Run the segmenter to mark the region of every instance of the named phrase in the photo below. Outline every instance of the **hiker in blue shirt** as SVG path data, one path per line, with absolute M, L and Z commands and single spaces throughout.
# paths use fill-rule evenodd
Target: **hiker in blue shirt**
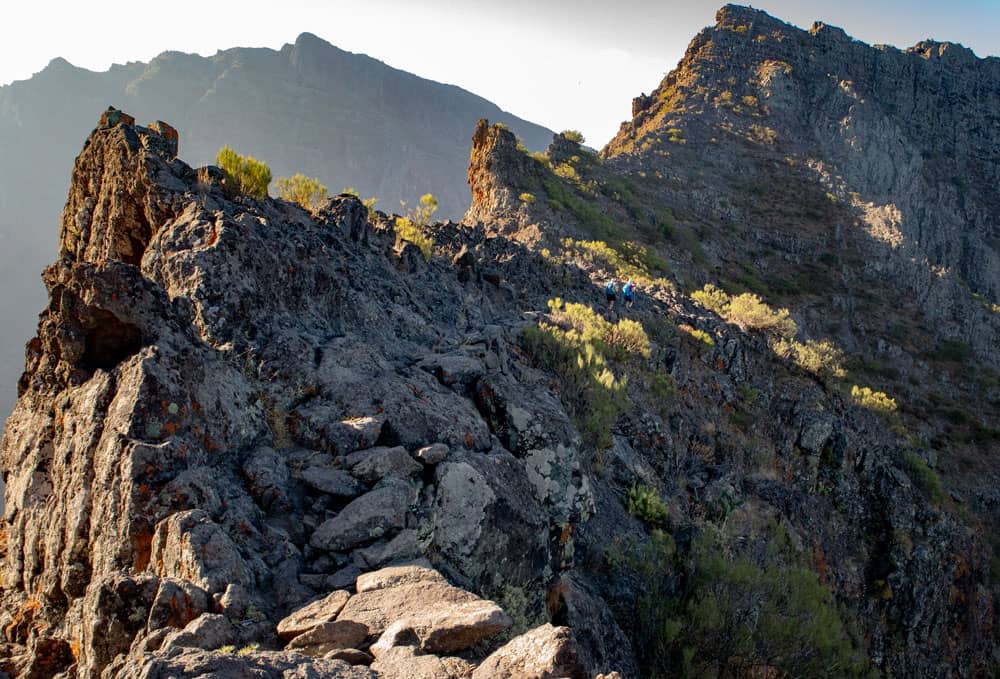
M 617 298 L 616 284 L 614 279 L 610 279 L 606 282 L 605 291 L 609 311 L 613 311 L 615 302 Z
M 622 290 L 625 303 L 627 308 L 632 308 L 635 297 L 635 284 L 631 279 L 624 285 Z

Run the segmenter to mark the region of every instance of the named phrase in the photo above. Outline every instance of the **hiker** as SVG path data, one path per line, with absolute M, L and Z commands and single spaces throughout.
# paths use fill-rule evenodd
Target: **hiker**
M 635 284 L 631 279 L 624 285 L 622 290 L 625 303 L 627 308 L 632 308 L 635 297 Z
M 606 284 L 605 291 L 609 311 L 613 311 L 617 296 L 616 285 L 614 279 L 609 279 Z

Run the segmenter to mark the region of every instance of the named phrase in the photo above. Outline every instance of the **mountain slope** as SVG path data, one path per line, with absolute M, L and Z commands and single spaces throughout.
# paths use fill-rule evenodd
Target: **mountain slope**
M 0 88 L 0 234 L 7 254 L 0 270 L 0 307 L 8 321 L 0 337 L 0 383 L 13 384 L 23 341 L 44 298 L 37 276 L 55 246 L 53 229 L 69 178 L 69 164 L 92 125 L 93 112 L 115 103 L 143 119 L 166 118 L 185 131 L 183 154 L 197 163 L 211 162 L 224 143 L 269 162 L 275 177 L 301 172 L 319 178 L 335 193 L 348 186 L 380 199 L 387 209 L 397 209 L 399 199 L 413 204 L 423 193 L 432 192 L 439 198 L 442 216 L 458 216 L 469 206 L 465 181 L 468 131 L 481 116 L 508 123 L 530 148 L 542 148 L 551 140 L 552 132 L 504 112 L 486 100 L 453 86 L 440 84 L 394 69 L 366 56 L 347 53 L 308 33 L 280 50 L 234 48 L 207 58 L 173 52 L 164 53 L 149 62 L 118 65 L 103 73 L 88 72 L 57 58 L 35 77 Z M 0 392 L 0 412 L 6 412 L 14 400 L 12 392 Z

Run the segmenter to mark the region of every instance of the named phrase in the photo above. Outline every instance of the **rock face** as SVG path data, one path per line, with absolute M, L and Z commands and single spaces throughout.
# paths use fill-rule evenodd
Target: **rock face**
M 543 161 L 521 151 L 509 130 L 483 122 L 475 129 L 469 174 L 474 201 L 466 224 L 429 224 L 430 256 L 395 233 L 394 220 L 343 194 L 310 213 L 286 201 L 226 196 L 217 167 L 192 168 L 176 157 L 177 140 L 163 123 L 146 129 L 119 112 L 107 112 L 77 161 L 62 224 L 59 257 L 43 274 L 49 292 L 0 452 L 8 493 L 1 529 L 0 670 L 16 676 L 342 676 L 346 677 L 639 676 L 678 671 L 818 676 L 832 668 L 897 676 L 985 676 L 997 654 L 996 600 L 988 552 L 998 509 L 993 458 L 1000 428 L 995 366 L 996 320 L 952 270 L 913 278 L 916 238 L 885 203 L 866 205 L 837 184 L 881 167 L 872 138 L 852 147 L 821 111 L 794 108 L 815 89 L 836 97 L 855 86 L 823 77 L 870 53 L 822 26 L 808 35 L 748 9 L 727 7 L 660 90 L 636 102 L 634 119 L 601 156 L 559 136 Z M 633 308 L 609 310 L 601 291 L 611 277 L 636 279 L 641 292 Z M 960 325 L 930 328 L 938 300 L 978 311 Z M 946 228 L 979 238 L 980 219 L 953 215 Z M 884 100 L 865 94 L 850 116 L 880 101 L 874 127 L 892 117 Z M 721 284 L 695 295 L 681 292 L 669 271 L 686 281 Z M 781 78 L 811 74 L 782 100 Z M 967 208 L 992 215 L 989 189 Z M 989 82 L 990 65 L 959 60 Z M 877 241 L 898 226 L 904 245 Z M 752 93 L 736 76 L 753 68 Z

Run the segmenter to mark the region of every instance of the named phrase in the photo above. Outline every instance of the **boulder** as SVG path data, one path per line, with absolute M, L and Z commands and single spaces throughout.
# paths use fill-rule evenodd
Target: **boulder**
M 379 447 L 358 451 L 347 456 L 346 464 L 353 476 L 369 484 L 373 484 L 386 477 L 395 477 L 404 478 L 419 474 L 422 468 L 410 455 L 403 446 L 394 447 Z
M 449 653 L 467 649 L 509 627 L 511 623 L 509 616 L 494 603 L 451 585 L 427 573 L 430 569 L 409 566 L 396 569 L 390 575 L 397 584 L 361 591 L 362 583 L 359 577 L 359 592 L 349 600 L 337 620 L 349 620 L 366 625 L 371 633 L 381 635 L 396 623 L 385 639 L 380 639 L 373 648 L 386 649 L 407 639 L 426 652 Z
M 369 567 L 377 567 L 394 561 L 398 562 L 419 557 L 421 552 L 417 531 L 413 529 L 406 529 L 387 542 L 356 551 L 355 554 Z
M 306 650 L 302 651 L 312 655 L 321 655 L 332 649 L 352 648 L 356 647 L 368 637 L 368 628 L 364 625 L 352 621 L 338 620 L 317 625 L 308 631 L 293 638 L 288 644 L 288 649 L 304 649 L 325 647 L 320 653 L 310 653 Z
M 344 470 L 320 466 L 309 466 L 297 476 L 308 486 L 318 491 L 335 497 L 348 498 L 354 498 L 364 493 L 367 488 L 349 473 Z
M 443 584 L 447 584 L 447 580 L 436 570 L 432 568 L 430 562 L 424 559 L 420 559 L 407 564 L 385 568 L 361 575 L 356 580 L 356 589 L 358 593 L 366 592 L 420 582 L 431 582 Z
M 371 665 L 371 669 L 375 671 L 380 679 L 467 679 L 472 676 L 473 666 L 464 659 L 422 654 L 416 648 L 405 646 L 397 646 L 378 657 Z
M 416 452 L 416 456 L 418 460 L 426 465 L 431 466 L 435 465 L 443 461 L 447 458 L 450 451 L 449 447 L 445 444 L 441 443 L 436 443 L 429 446 L 423 447 Z
M 581 662 L 570 630 L 565 627 L 555 627 L 550 624 L 545 624 L 513 639 L 486 658 L 473 672 L 473 679 L 588 679 L 588 674 Z
M 196 649 L 184 649 L 180 652 L 160 652 L 139 658 L 138 662 L 128 664 L 116 675 L 117 679 L 148 679 L 152 677 L 211 677 L 215 679 L 245 679 L 250 676 L 271 679 L 317 677 L 325 679 L 377 679 L 377 674 L 364 667 L 356 667 L 343 660 L 314 658 L 293 652 L 274 652 L 251 650 L 229 653 Z
M 279 639 L 286 641 L 305 633 L 322 624 L 336 620 L 338 615 L 350 598 L 350 594 L 342 590 L 337 590 L 322 598 L 314 601 L 290 614 L 278 623 L 277 632 Z
M 225 615 L 206 613 L 188 623 L 184 628 L 165 637 L 160 647 L 163 651 L 177 647 L 211 650 L 233 643 L 237 636 L 236 630 Z
M 416 490 L 411 484 L 399 479 L 386 479 L 383 485 L 353 500 L 335 517 L 326 521 L 317 528 L 310 539 L 310 543 L 313 547 L 330 551 L 348 550 L 404 528 L 406 511 L 416 501 Z

